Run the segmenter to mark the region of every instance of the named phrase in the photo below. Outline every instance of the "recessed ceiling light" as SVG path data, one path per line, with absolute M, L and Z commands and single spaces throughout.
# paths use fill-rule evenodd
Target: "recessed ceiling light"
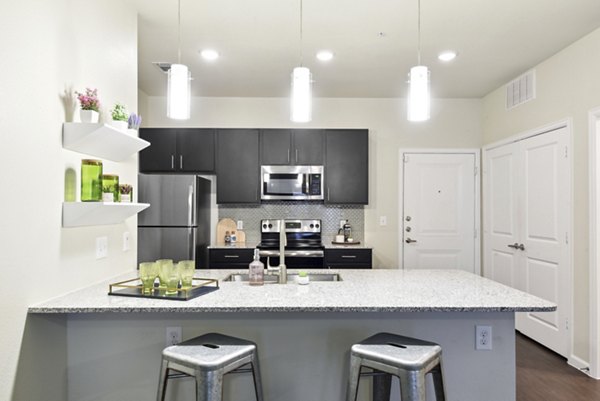
M 455 51 L 448 50 L 450 51 L 444 51 L 439 54 L 438 57 L 439 60 L 446 62 L 450 61 L 456 58 L 457 54 Z
M 331 51 L 323 50 L 324 51 L 319 51 L 316 56 L 319 60 L 324 61 L 329 61 L 333 58 L 333 54 Z
M 208 61 L 213 61 L 219 58 L 219 54 L 217 51 L 210 49 L 205 49 L 200 52 L 202 58 Z

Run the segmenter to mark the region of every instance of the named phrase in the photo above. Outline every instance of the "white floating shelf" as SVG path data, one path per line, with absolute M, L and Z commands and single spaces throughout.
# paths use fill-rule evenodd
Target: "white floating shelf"
M 67 149 L 118 162 L 126 160 L 131 156 L 150 145 L 150 143 L 144 140 L 117 129 L 109 125 L 98 123 L 63 123 L 63 147 Z
M 63 227 L 72 227 L 117 224 L 147 208 L 151 204 L 143 203 L 98 202 L 63 202 Z

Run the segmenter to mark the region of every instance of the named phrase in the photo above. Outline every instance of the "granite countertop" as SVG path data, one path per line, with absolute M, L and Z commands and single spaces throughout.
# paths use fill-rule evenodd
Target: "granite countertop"
M 478 311 L 485 312 L 508 311 L 552 311 L 557 308 L 555 304 L 467 272 L 452 270 L 390 270 L 386 269 L 364 270 L 324 270 L 320 273 L 339 272 L 342 278 L 340 282 L 313 282 L 304 286 L 288 280 L 288 284 L 266 284 L 262 286 L 252 286 L 242 282 L 218 282 L 221 289 L 188 301 L 146 299 L 107 295 L 108 283 L 133 277 L 133 273 L 52 299 L 29 307 L 29 313 L 93 313 L 116 312 L 127 313 L 150 312 L 437 312 Z M 196 276 L 223 279 L 237 270 L 198 270 Z

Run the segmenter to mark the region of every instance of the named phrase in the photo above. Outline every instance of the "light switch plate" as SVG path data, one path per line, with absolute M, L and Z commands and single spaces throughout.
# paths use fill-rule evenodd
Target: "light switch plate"
M 243 221 L 241 220 L 237 220 L 237 229 L 239 230 L 243 230 Z
M 123 233 L 122 242 L 122 247 L 123 251 L 129 251 L 130 249 L 130 236 L 128 231 L 124 232 Z
M 108 238 L 105 236 L 101 237 L 97 237 L 96 240 L 96 259 L 100 259 L 105 258 L 108 256 Z

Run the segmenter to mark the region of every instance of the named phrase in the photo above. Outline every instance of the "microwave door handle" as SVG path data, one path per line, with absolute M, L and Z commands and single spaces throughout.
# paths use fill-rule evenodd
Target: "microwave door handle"
M 304 174 L 304 191 L 302 191 L 306 194 L 309 194 L 310 182 L 310 174 Z

